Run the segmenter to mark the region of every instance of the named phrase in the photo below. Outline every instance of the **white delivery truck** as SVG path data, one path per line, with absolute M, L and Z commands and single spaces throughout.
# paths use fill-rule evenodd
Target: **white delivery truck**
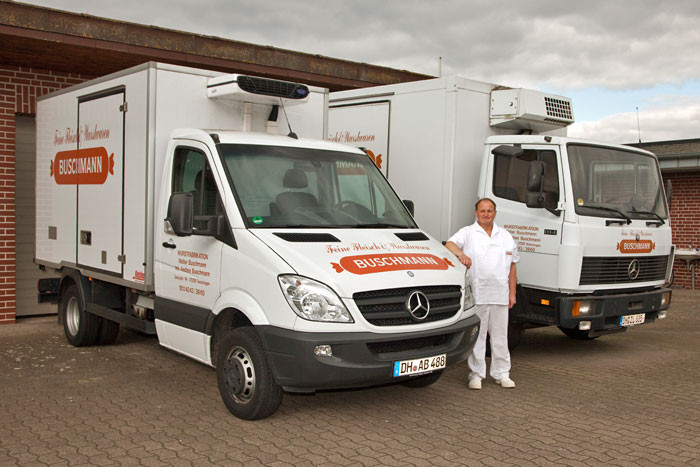
M 327 131 L 328 91 L 288 82 L 149 63 L 42 97 L 37 104 L 37 264 L 60 272 L 60 278 L 40 282 L 41 299 L 57 301 L 66 337 L 75 346 L 114 343 L 120 325 L 156 335 L 161 345 L 216 368 L 221 397 L 234 416 L 255 420 L 276 412 L 284 391 L 313 392 L 320 389 L 360 387 L 397 381 L 416 388 L 436 382 L 446 365 L 466 359 L 479 328 L 466 272 L 441 244 L 424 234 L 370 158 L 359 149 L 322 140 Z
M 566 126 L 574 121 L 569 98 L 525 89 L 513 89 L 456 77 L 446 77 L 431 80 L 330 93 L 329 139 L 362 147 L 373 158 L 401 197 L 414 199 L 416 221 L 436 239 L 445 241 L 460 228 L 474 222 L 474 205 L 478 198 L 491 197 L 497 204 L 497 223 L 511 232 L 519 247 L 517 306 L 511 310 L 510 345 L 515 347 L 525 326 L 556 325 L 571 338 L 590 339 L 664 317 L 672 294 L 664 285 L 671 272 L 673 253 L 667 203 L 656 157 L 651 153 L 631 147 L 566 138 Z

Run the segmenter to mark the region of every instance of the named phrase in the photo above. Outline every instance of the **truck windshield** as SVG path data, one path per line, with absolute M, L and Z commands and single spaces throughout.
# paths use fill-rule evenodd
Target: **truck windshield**
M 266 228 L 416 228 L 416 225 L 404 206 L 370 158 L 361 154 L 292 147 L 257 145 L 219 144 L 218 148 L 234 192 L 249 227 Z
M 610 148 L 570 144 L 567 148 L 573 188 L 576 213 L 580 215 L 602 217 L 617 217 L 635 219 L 646 218 L 667 219 L 667 213 L 664 193 L 656 159 L 652 156 L 636 152 Z

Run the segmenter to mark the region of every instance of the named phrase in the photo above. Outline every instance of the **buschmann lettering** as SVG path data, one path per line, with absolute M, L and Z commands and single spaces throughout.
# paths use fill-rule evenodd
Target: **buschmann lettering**
M 355 274 L 368 274 L 404 270 L 446 270 L 451 264 L 445 259 L 431 254 L 415 253 L 387 253 L 383 254 L 373 254 L 342 257 L 338 263 L 331 263 L 332 267 L 339 273 L 345 271 Z
M 363 259 L 357 259 L 353 261 L 359 268 L 389 266 L 400 264 L 401 265 L 414 265 L 418 264 L 425 265 L 427 264 L 438 265 L 438 258 L 434 257 L 405 257 L 395 256 L 393 257 L 379 257 Z
M 50 164 L 50 171 L 51 177 L 55 178 L 56 183 L 60 185 L 67 184 L 103 184 L 107 179 L 108 175 L 114 175 L 114 154 L 109 154 L 105 147 L 96 147 L 94 148 L 86 148 L 74 150 L 58 152 L 54 160 Z

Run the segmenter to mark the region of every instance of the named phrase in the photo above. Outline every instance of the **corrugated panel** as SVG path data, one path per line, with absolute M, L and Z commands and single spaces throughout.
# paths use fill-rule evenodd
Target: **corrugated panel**
M 57 313 L 57 305 L 49 304 L 37 304 L 37 280 L 41 278 L 54 277 L 49 272 L 41 271 L 33 261 L 35 253 L 35 125 L 33 117 L 16 117 L 16 131 L 15 135 L 16 155 L 15 167 L 16 231 L 15 251 L 16 255 L 16 317 L 44 314 Z

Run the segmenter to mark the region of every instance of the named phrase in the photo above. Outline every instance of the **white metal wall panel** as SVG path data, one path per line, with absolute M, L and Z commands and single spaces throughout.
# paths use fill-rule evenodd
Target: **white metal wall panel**
M 59 152 L 77 149 L 77 98 L 73 95 L 65 95 L 54 99 L 37 101 L 36 132 L 36 258 L 45 262 L 57 264 L 63 262 L 76 263 L 76 230 L 77 186 L 68 184 L 57 184 L 54 164 L 56 156 Z

